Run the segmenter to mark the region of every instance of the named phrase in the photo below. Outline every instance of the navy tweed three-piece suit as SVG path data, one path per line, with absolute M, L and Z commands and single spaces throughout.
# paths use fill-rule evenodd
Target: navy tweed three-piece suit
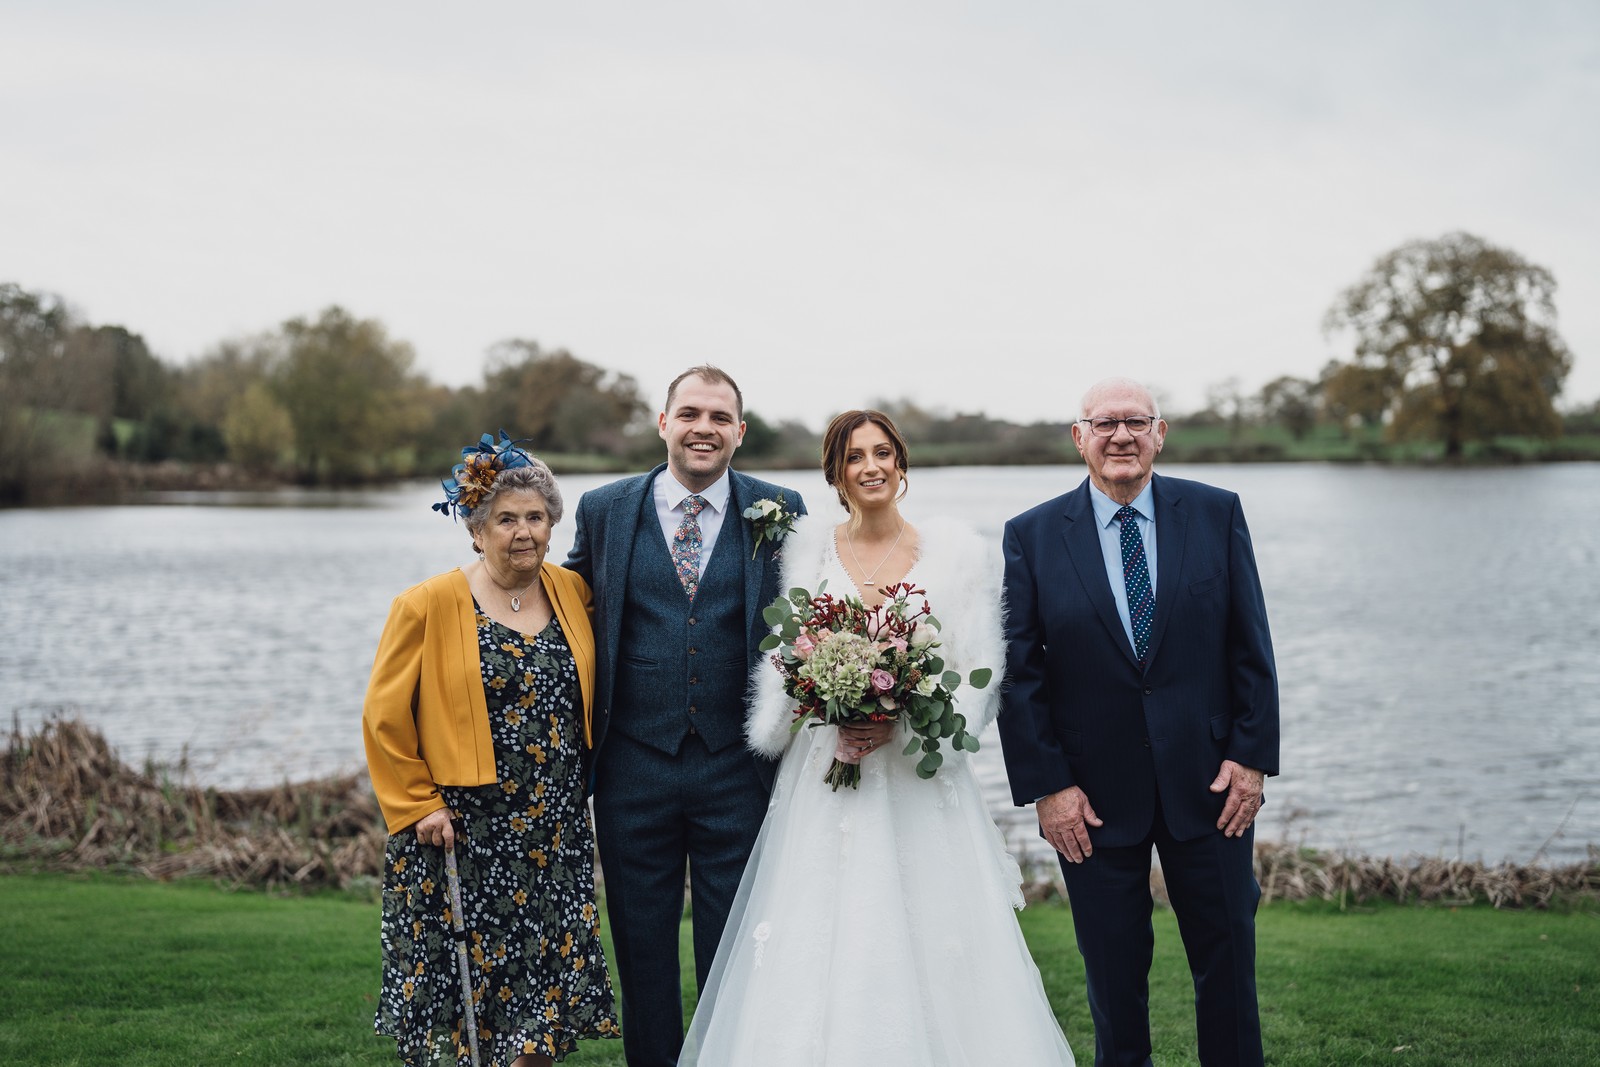
M 630 1067 L 668 1067 L 675 1062 L 683 1037 L 678 941 L 686 866 L 689 874 L 697 980 L 704 986 L 739 881 L 765 813 L 776 764 L 751 754 L 744 744 L 745 692 L 767 628 L 760 613 L 778 594 L 779 567 L 772 542 L 755 545 L 754 532 L 741 513 L 758 500 L 782 498 L 787 511 L 805 513 L 800 496 L 790 489 L 730 471 L 730 497 L 719 535 L 692 603 L 676 576 L 654 507 L 653 482 L 665 464 L 650 472 L 590 491 L 578 503 L 574 544 L 566 564 L 593 588 L 597 660 L 593 765 L 596 828 L 622 998 L 624 1045 Z

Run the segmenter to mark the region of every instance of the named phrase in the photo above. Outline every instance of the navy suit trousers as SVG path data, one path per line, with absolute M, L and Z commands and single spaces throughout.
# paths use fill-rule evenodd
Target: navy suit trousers
M 595 793 L 595 824 L 621 990 L 624 1050 L 630 1067 L 673 1067 L 684 1038 L 679 955 L 679 926 L 683 916 L 685 873 L 688 865 L 697 986 L 703 989 L 747 861 L 764 819 L 769 795 L 750 752 L 740 743 L 710 753 L 697 733 L 687 736 L 675 757 L 612 730 L 598 754 L 598 778 L 602 785 Z
M 1187 841 L 1174 840 L 1156 805 L 1156 819 L 1145 842 L 1125 847 L 1098 846 L 1084 863 L 1072 863 L 1061 857 L 1080 953 L 1085 961 L 1089 1002 L 1096 1038 L 1095 1066 L 1137 1067 L 1151 1063 L 1148 975 L 1153 957 L 1152 899 L 1149 887 L 1152 846 L 1159 855 L 1167 893 L 1177 919 L 1194 981 L 1199 1060 L 1208 1067 L 1238 1067 L 1263 1064 L 1255 978 L 1254 918 L 1260 893 L 1252 867 L 1254 829 L 1230 839 L 1219 830 Z

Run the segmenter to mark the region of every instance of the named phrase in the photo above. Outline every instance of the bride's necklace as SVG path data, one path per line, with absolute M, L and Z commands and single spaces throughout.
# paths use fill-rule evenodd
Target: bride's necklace
M 486 575 L 494 587 L 505 593 L 509 597 L 511 609 L 515 613 L 520 611 L 522 600 L 540 580 L 537 574 L 532 582 L 519 593 L 513 593 L 498 584 L 490 570 L 486 561 L 484 565 Z
M 854 549 L 848 526 L 845 531 L 847 546 L 854 564 L 868 586 L 873 585 L 877 574 L 892 555 L 903 535 L 905 523 L 902 518 L 896 537 L 888 550 L 870 574 L 861 564 Z

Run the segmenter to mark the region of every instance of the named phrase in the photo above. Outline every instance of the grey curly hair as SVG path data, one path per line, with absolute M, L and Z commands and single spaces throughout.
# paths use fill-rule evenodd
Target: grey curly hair
M 475 536 L 482 532 L 492 511 L 493 502 L 500 493 L 531 490 L 539 493 L 544 498 L 551 526 L 559 522 L 564 513 L 563 499 L 556 479 L 547 465 L 537 458 L 530 457 L 527 465 L 500 471 L 496 476 L 491 489 L 463 519 L 470 534 Z

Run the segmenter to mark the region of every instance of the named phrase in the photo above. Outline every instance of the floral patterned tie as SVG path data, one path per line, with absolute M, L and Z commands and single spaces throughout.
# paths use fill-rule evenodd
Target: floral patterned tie
M 1126 594 L 1135 651 L 1140 665 L 1145 664 L 1150 629 L 1155 609 L 1155 603 L 1150 583 L 1147 560 L 1143 540 L 1136 521 L 1138 513 L 1132 506 L 1122 506 L 1115 515 L 1120 524 L 1120 547 Z
M 708 502 L 696 493 L 683 499 L 684 517 L 675 532 L 670 549 L 671 557 L 683 588 L 692 602 L 698 586 L 702 545 L 702 535 L 697 516 Z

